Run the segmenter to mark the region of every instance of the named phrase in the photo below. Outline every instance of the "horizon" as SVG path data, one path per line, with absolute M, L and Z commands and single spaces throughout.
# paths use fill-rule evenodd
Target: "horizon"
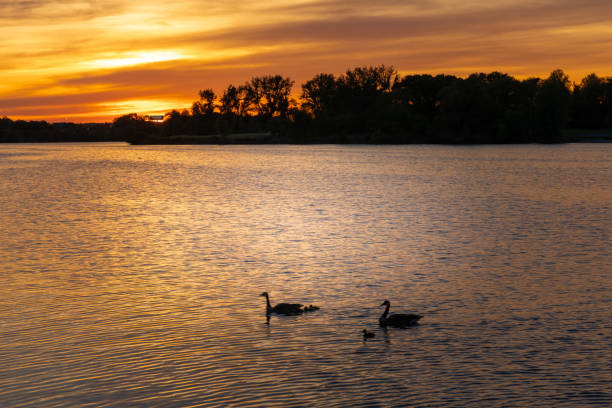
M 392 65 L 402 76 L 414 74 L 446 74 L 464 77 L 472 73 L 500 71 L 519 79 L 530 77 L 546 78 L 555 68 L 563 69 L 575 83 L 592 72 L 603 78 L 612 74 L 612 58 L 606 51 L 612 40 L 612 32 L 607 24 L 607 16 L 612 15 L 612 3 L 602 0 L 588 0 L 588 6 L 548 0 L 538 3 L 501 1 L 494 5 L 478 0 L 459 2 L 452 0 L 404 3 L 390 0 L 374 5 L 368 2 L 339 0 L 328 2 L 315 1 L 265 3 L 252 0 L 235 7 L 219 3 L 204 7 L 190 0 L 166 4 L 136 0 L 121 3 L 110 0 L 100 2 L 67 0 L 54 6 L 35 0 L 30 2 L 0 3 L 1 33 L 6 43 L 0 55 L 4 63 L 0 70 L 5 80 L 0 87 L 0 115 L 16 120 L 45 120 L 49 122 L 102 123 L 128 113 L 161 114 L 190 107 L 200 89 L 211 88 L 219 95 L 229 84 L 240 85 L 258 75 L 279 74 L 295 80 L 294 95 L 299 94 L 301 84 L 320 73 L 340 74 L 356 66 Z

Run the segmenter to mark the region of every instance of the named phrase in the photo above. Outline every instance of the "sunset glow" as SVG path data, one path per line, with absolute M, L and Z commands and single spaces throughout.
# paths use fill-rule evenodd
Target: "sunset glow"
M 131 112 L 149 114 L 190 107 L 200 89 L 211 88 L 220 93 L 229 83 L 240 84 L 257 75 L 282 74 L 296 80 L 295 92 L 299 92 L 299 85 L 320 72 L 339 73 L 356 66 L 383 64 L 392 65 L 401 73 L 444 73 L 457 75 L 498 70 L 520 78 L 545 75 L 557 68 L 564 69 L 575 82 L 592 71 L 603 77 L 612 75 L 611 30 L 612 3 L 607 0 L 590 0 L 579 4 L 570 0 L 532 2 L 524 0 L 491 2 L 476 0 L 405 1 L 387 0 L 376 2 L 336 0 L 326 2 L 315 0 L 266 2 L 247 0 L 238 5 L 227 2 L 198 2 L 191 0 L 178 0 L 171 3 L 139 0 L 117 1 L 63 0 L 58 2 L 35 1 L 0 2 L 0 34 L 4 40 L 0 52 L 0 115 L 18 119 L 44 119 L 50 121 L 109 121 L 118 115 Z
M 90 68 L 118 68 L 142 64 L 146 64 L 165 61 L 173 61 L 185 58 L 181 54 L 171 51 L 142 51 L 144 52 L 129 53 L 122 57 L 116 58 L 97 59 L 92 61 L 86 62 L 83 65 Z

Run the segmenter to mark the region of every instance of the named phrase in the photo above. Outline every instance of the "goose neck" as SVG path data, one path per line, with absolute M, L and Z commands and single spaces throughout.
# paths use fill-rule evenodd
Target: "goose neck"
M 385 307 L 385 309 L 380 319 L 381 320 L 386 320 L 388 313 L 389 313 L 390 305 L 388 302 Z
M 267 310 L 269 311 L 273 309 L 272 308 L 269 298 L 269 296 L 266 292 L 265 294 Z

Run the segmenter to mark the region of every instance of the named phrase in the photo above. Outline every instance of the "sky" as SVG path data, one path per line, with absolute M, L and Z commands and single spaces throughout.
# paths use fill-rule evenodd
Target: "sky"
M 301 84 L 319 73 L 341 74 L 350 68 L 382 64 L 394 66 L 401 75 L 420 73 L 466 75 L 475 72 L 501 71 L 520 78 L 545 76 L 560 67 L 577 83 L 590 72 L 603 76 L 612 76 L 612 0 L 299 0 L 281 1 L 245 0 L 237 1 L 153 0 L 0 0 L 0 115 L 14 119 L 87 122 L 105 122 L 126 113 L 154 114 L 190 107 L 201 89 L 212 88 L 220 95 L 229 84 L 239 85 L 258 75 L 280 74 L 295 80 L 294 92 L 299 94 Z

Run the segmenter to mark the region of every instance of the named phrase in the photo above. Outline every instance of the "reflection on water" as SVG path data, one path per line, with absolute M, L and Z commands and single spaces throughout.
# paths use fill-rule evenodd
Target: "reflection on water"
M 579 406 L 612 404 L 612 340 L 610 271 L 612 267 L 612 145 L 470 147 L 347 147 L 321 146 L 135 147 L 117 144 L 0 145 L 0 316 L 0 407 L 132 406 L 155 407 L 202 406 Z M 424 314 L 420 325 L 404 330 L 377 327 L 383 299 L 391 300 L 393 312 Z M 272 316 L 266 322 L 264 291 L 269 291 L 272 301 L 321 305 L 321 310 L 298 316 Z M 363 328 L 376 334 L 364 342 Z

